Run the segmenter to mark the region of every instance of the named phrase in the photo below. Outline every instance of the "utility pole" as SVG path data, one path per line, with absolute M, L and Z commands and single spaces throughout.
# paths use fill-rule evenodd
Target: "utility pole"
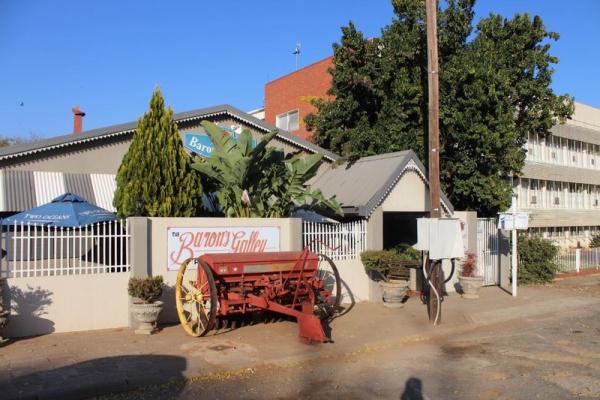
M 437 218 L 441 217 L 439 163 L 439 84 L 438 61 L 437 28 L 437 0 L 425 0 L 426 5 L 427 39 L 428 83 L 428 123 L 429 151 L 428 155 L 430 204 L 430 218 Z M 441 260 L 435 260 L 431 266 L 429 275 L 439 297 L 439 301 L 431 297 L 431 289 L 428 298 L 429 319 L 433 323 L 441 323 L 441 297 L 443 293 L 443 277 Z

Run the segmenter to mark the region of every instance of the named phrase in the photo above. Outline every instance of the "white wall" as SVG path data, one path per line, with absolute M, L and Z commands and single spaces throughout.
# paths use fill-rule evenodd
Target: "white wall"
M 408 169 L 386 198 L 381 207 L 384 212 L 424 212 L 429 211 L 429 191 L 425 184 L 417 172 Z
M 19 337 L 37 335 L 55 332 L 64 332 L 122 327 L 128 326 L 128 303 L 127 284 L 130 273 L 108 273 L 99 274 L 55 276 L 28 278 L 9 278 L 4 289 L 5 306 L 10 307 L 12 311 L 9 322 L 4 331 L 3 336 L 10 337 Z M 10 293 L 6 291 L 8 285 Z
M 347 304 L 368 301 L 371 299 L 371 281 L 366 273 L 363 265 L 360 260 L 341 260 L 337 261 L 334 261 L 339 271 L 342 282 L 342 292 L 343 298 L 341 302 Z
M 167 246 L 167 233 L 169 228 L 174 227 L 265 227 L 279 227 L 280 235 L 279 239 L 280 245 L 280 251 L 301 251 L 301 220 L 296 218 L 150 218 L 148 230 L 149 237 L 147 241 L 150 245 L 148 257 L 149 270 L 152 275 L 162 275 L 167 286 L 162 299 L 166 305 L 160 317 L 160 322 L 178 322 L 174 298 L 174 289 L 178 271 L 167 271 L 167 261 L 168 257 Z

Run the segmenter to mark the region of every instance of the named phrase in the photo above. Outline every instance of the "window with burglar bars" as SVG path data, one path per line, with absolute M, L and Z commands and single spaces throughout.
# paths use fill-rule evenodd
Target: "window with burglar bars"
M 312 252 L 324 254 L 330 257 L 334 260 L 347 260 L 360 259 L 360 254 L 366 250 L 366 220 L 359 220 L 355 221 L 342 223 L 320 223 L 307 221 L 303 221 L 303 246 L 308 246 Z
M 2 250 L 2 256 L 0 260 L 0 276 L 10 278 L 118 273 L 130 271 L 129 248 L 129 242 L 130 234 L 125 220 L 102 222 L 80 227 L 51 227 L 35 224 L 14 223 L 7 226 L 3 226 L 0 235 Z

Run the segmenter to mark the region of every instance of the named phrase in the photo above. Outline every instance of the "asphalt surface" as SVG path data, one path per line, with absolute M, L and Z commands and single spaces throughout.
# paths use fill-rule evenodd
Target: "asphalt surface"
M 118 394 L 97 397 L 102 400 L 131 399 L 400 399 L 563 399 L 600 398 L 600 308 L 595 304 L 556 313 L 521 317 L 513 320 L 474 328 L 449 330 L 442 335 L 401 342 L 384 342 L 367 345 L 340 353 L 324 353 L 316 357 L 296 362 L 269 364 L 222 371 Z M 590 279 L 559 282 L 553 285 L 555 289 L 583 297 L 600 297 L 600 279 L 595 277 Z

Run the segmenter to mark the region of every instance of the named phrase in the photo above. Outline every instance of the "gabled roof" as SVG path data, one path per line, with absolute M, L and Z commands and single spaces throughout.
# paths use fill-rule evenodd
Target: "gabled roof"
M 416 155 L 412 150 L 408 150 L 361 158 L 353 163 L 345 163 L 341 165 L 331 167 L 312 182 L 311 187 L 320 189 L 328 198 L 334 196 L 341 206 L 345 214 L 369 217 L 378 206 L 382 203 L 407 170 L 416 171 L 427 186 L 428 184 L 427 171 Z M 453 212 L 453 206 L 442 192 L 440 198 L 443 208 L 449 212 Z
M 0 160 L 9 159 L 55 149 L 112 137 L 130 134 L 135 131 L 137 121 L 85 131 L 79 134 L 70 134 L 25 144 L 7 147 L 0 149 Z M 199 120 L 210 117 L 224 115 L 240 121 L 266 133 L 277 128 L 230 105 L 225 104 L 217 106 L 177 113 L 173 117 L 177 123 Z M 288 143 L 293 146 L 314 153 L 321 154 L 330 161 L 338 160 L 339 156 L 323 148 L 281 129 L 278 136 L 281 141 Z

